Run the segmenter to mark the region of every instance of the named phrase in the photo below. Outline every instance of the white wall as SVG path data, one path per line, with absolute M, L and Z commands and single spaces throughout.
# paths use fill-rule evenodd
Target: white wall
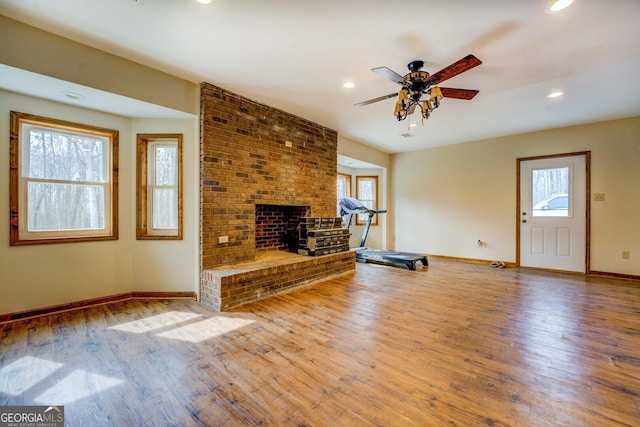
M 400 250 L 471 259 L 515 261 L 516 252 L 516 158 L 591 150 L 591 193 L 605 193 L 605 201 L 591 203 L 591 270 L 621 274 L 640 275 L 640 117 L 628 119 L 558 129 L 442 147 L 416 152 L 392 155 L 392 182 L 391 191 L 394 207 L 395 247 Z M 621 259 L 621 250 L 630 250 L 630 260 Z M 487 242 L 487 247 L 478 248 L 477 239 Z
M 133 240 L 133 283 L 135 291 L 156 291 L 160 290 L 177 291 L 197 291 L 199 272 L 199 212 L 198 208 L 199 194 L 199 158 L 198 123 L 197 119 L 133 119 L 132 124 L 132 140 L 135 144 L 136 133 L 183 133 L 183 240 Z M 136 194 L 131 192 L 131 210 L 128 218 L 135 226 L 136 216 L 135 201 Z M 135 162 L 135 149 L 129 153 L 132 162 Z M 131 184 L 135 186 L 135 175 Z
M 135 291 L 197 292 L 197 249 L 198 245 L 197 194 L 198 147 L 196 133 L 196 119 L 154 120 L 132 119 L 79 108 L 0 90 L 0 162 L 2 173 L 0 182 L 0 313 L 7 313 Z M 9 193 L 8 176 L 9 154 L 9 114 L 11 110 L 119 130 L 119 240 L 113 241 L 20 246 L 9 247 Z M 184 241 L 135 241 L 135 142 L 137 132 L 161 132 L 184 133 Z

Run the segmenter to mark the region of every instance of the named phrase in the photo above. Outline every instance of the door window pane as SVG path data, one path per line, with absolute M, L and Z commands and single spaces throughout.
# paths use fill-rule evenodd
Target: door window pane
M 532 216 L 537 217 L 566 217 L 570 216 L 570 185 L 571 171 L 570 167 L 556 167 L 558 168 L 536 169 L 532 169 L 532 189 L 531 193 L 532 197 Z

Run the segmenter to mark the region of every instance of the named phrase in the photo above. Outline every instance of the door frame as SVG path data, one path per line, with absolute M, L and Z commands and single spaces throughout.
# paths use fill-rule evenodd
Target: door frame
M 591 151 L 582 151 L 578 152 L 564 153 L 529 157 L 517 158 L 516 171 L 516 209 L 515 213 L 516 235 L 516 252 L 515 261 L 516 267 L 521 267 L 521 262 L 520 258 L 521 248 L 520 224 L 521 200 L 521 163 L 527 161 L 576 156 L 585 156 L 585 202 L 585 246 L 585 274 L 588 275 L 591 273 L 590 262 L 590 222 L 591 202 L 590 198 L 591 190 Z

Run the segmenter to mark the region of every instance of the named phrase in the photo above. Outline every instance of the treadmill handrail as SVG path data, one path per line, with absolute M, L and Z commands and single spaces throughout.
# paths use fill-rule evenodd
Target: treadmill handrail
M 360 201 L 356 199 L 352 198 L 344 198 L 339 201 L 339 203 L 341 210 L 347 213 L 353 214 L 355 213 L 360 214 L 367 213 L 382 214 L 387 213 L 387 209 L 379 209 L 377 210 L 371 209 L 366 206 Z M 353 208 L 347 207 L 345 200 L 349 199 L 352 202 L 356 202 L 360 205 Z
M 360 214 L 370 213 L 375 214 L 381 214 L 388 213 L 386 209 L 375 210 L 365 207 L 367 206 L 360 207 L 353 209 L 349 209 L 343 206 L 342 207 L 342 208 L 345 212 L 353 214 L 353 213 Z
M 344 198 L 339 201 L 341 212 L 346 212 L 346 220 L 344 225 L 347 229 L 350 225 L 352 215 L 357 214 L 366 214 L 368 216 L 359 247 L 364 248 L 373 217 L 374 215 L 387 213 L 387 209 L 370 209 L 357 199 L 353 198 Z

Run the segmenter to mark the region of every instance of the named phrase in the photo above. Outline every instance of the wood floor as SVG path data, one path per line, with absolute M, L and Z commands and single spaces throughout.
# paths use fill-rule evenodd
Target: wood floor
M 478 426 L 640 426 L 640 284 L 636 282 L 488 267 L 434 259 L 429 267 L 414 272 L 388 267 L 358 264 L 356 272 L 239 308 L 230 313 L 214 313 L 195 301 L 130 301 L 0 325 L 0 405 L 65 405 L 66 426 L 148 426 L 183 425 L 230 426 Z

